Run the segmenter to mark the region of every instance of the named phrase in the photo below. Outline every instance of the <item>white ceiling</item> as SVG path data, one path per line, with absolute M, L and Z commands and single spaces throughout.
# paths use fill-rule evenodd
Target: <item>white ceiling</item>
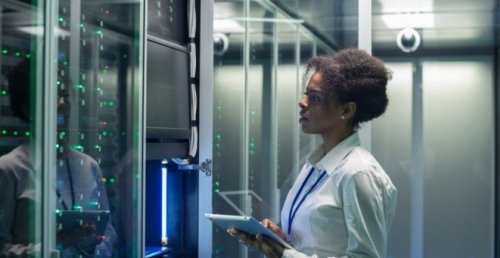
M 467 49 L 475 51 L 487 51 L 492 49 L 495 44 L 495 29 L 498 25 L 495 20 L 495 16 L 498 12 L 495 0 L 426 0 L 431 3 L 431 9 L 423 12 L 433 15 L 434 23 L 432 27 L 419 29 L 422 37 L 422 49 L 430 50 L 441 49 L 445 48 L 451 50 L 467 51 Z M 373 6 L 373 48 L 376 49 L 386 50 L 395 49 L 396 40 L 396 36 L 400 29 L 392 28 L 388 28 L 383 19 L 384 15 L 396 13 L 397 9 L 404 10 L 413 8 L 418 10 L 418 6 L 413 5 L 427 1 L 383 0 L 375 0 Z
M 401 28 L 390 28 L 384 21 L 384 16 L 411 12 L 426 14 L 426 18 L 432 17 L 433 21 L 432 26 L 423 28 L 415 28 L 421 33 L 422 43 L 418 51 L 440 51 L 444 49 L 451 52 L 455 51 L 464 52 L 470 51 L 475 52 L 484 52 L 491 51 L 499 39 L 495 40 L 498 23 L 495 16 L 499 16 L 498 0 L 373 0 L 372 12 L 373 40 L 373 47 L 374 51 L 390 52 L 399 53 L 396 42 L 396 37 Z M 298 15 L 308 23 L 316 27 L 318 31 L 330 38 L 335 42 L 346 41 L 356 33 L 357 23 L 357 8 L 352 0 L 256 0 L 251 2 L 252 6 L 267 2 L 280 4 Z M 244 0 L 215 0 L 214 18 L 234 17 L 236 11 L 242 17 Z M 251 8 L 259 11 L 263 13 L 263 8 Z M 344 38 L 337 41 L 339 35 Z

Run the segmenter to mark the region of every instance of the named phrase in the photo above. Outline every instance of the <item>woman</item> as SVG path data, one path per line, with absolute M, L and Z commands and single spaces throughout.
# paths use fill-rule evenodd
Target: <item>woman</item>
M 382 167 L 369 152 L 361 147 L 358 132 L 359 124 L 373 119 L 383 114 L 387 105 L 386 85 L 391 75 L 382 62 L 361 50 L 353 49 L 345 49 L 332 56 L 320 56 L 312 58 L 307 65 L 305 80 L 307 84 L 304 95 L 298 103 L 301 109 L 299 121 L 304 132 L 321 136 L 323 142 L 311 153 L 286 198 L 281 214 L 281 228 L 266 218 L 262 223 L 291 244 L 294 249 L 286 249 L 276 242 L 261 235 L 252 236 L 232 228 L 227 231 L 242 242 L 254 247 L 267 257 L 386 257 L 387 236 L 394 217 L 396 202 L 396 189 Z

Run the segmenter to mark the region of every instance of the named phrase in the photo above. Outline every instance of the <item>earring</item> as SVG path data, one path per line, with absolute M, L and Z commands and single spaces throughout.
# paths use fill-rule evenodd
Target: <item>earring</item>
M 343 121 L 345 118 L 345 116 L 342 115 L 341 118 Z

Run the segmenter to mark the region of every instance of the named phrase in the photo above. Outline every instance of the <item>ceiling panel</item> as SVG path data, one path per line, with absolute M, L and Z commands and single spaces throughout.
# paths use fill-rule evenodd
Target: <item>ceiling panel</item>
M 389 15 L 398 13 L 398 8 L 403 12 L 414 10 L 418 11 L 418 3 L 427 3 L 430 8 L 421 12 L 432 15 L 434 25 L 422 28 L 415 27 L 422 37 L 422 45 L 416 50 L 422 52 L 428 51 L 433 53 L 439 50 L 447 51 L 450 53 L 456 52 L 465 53 L 490 52 L 495 46 L 495 30 L 498 25 L 494 15 L 498 15 L 498 8 L 495 0 L 424 0 L 416 1 L 394 0 L 376 0 L 373 6 L 373 51 L 392 52 L 395 54 L 401 53 L 397 46 L 396 41 L 397 36 L 401 28 L 390 28 L 384 19 Z

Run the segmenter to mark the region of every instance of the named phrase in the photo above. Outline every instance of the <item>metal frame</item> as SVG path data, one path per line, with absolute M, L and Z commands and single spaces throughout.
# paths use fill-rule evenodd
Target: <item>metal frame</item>
M 42 75 L 42 80 L 37 80 L 37 86 L 42 84 L 41 92 L 36 92 L 37 98 L 37 111 L 41 104 L 42 106 L 41 110 L 37 112 L 35 125 L 37 125 L 37 132 L 41 131 L 40 137 L 36 140 L 35 148 L 41 151 L 34 160 L 36 162 L 34 167 L 35 171 L 40 170 L 42 176 L 41 180 L 42 202 L 41 206 L 42 212 L 42 257 L 53 257 L 55 250 L 51 249 L 56 247 L 55 238 L 55 223 L 53 213 L 55 209 L 55 201 L 52 197 L 53 193 L 52 184 L 52 172 L 55 164 L 46 161 L 56 160 L 56 151 L 53 145 L 56 140 L 56 128 L 55 124 L 56 118 L 56 93 L 50 85 L 55 85 L 55 79 L 51 74 L 57 74 L 57 68 L 55 63 L 52 58 L 57 56 L 57 43 L 54 24 L 57 19 L 58 1 L 45 1 L 44 34 L 44 42 L 43 57 L 37 61 L 37 74 Z M 43 62 L 43 68 L 38 69 L 40 62 Z
M 372 15 L 372 0 L 359 0 L 358 3 L 358 48 L 366 51 L 371 54 L 372 50 L 372 21 L 371 23 Z M 362 125 L 358 132 L 360 136 L 362 146 L 371 151 L 371 134 L 372 136 L 371 122 L 367 122 Z
M 214 54 L 213 51 L 213 10 L 214 0 L 200 0 L 199 17 L 199 33 L 200 40 L 199 49 L 199 64 L 206 64 L 199 66 L 199 147 L 199 161 L 212 160 L 213 132 L 213 61 Z M 212 257 L 212 224 L 205 218 L 204 214 L 212 212 L 212 177 L 203 175 L 199 172 L 198 179 L 198 192 L 199 196 L 198 211 L 198 257 Z

